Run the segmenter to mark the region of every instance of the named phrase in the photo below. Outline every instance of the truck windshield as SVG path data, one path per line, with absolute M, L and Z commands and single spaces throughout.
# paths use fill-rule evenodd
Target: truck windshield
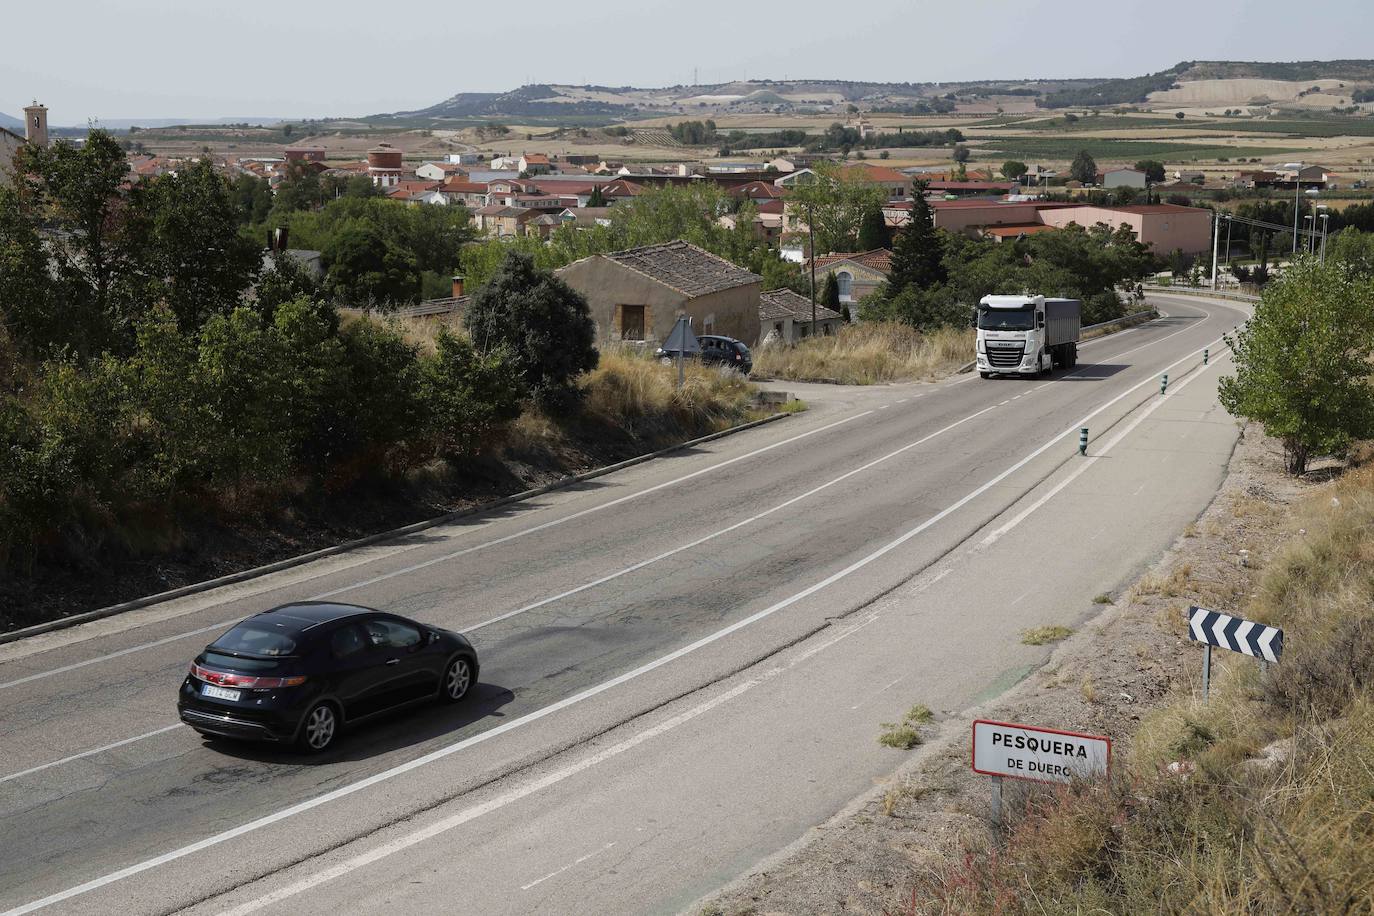
M 1023 309 L 995 309 L 980 307 L 978 311 L 978 328 L 986 330 L 1029 330 L 1035 328 L 1035 312 L 1033 308 Z

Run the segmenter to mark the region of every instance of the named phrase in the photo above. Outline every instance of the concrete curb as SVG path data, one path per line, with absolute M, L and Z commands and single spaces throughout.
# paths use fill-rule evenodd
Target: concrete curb
M 792 414 L 780 412 L 763 418 L 616 463 L 559 479 L 555 482 L 425 520 L 260 566 L 121 603 L 0 634 L 0 645 L 18 641 L 25 638 L 64 629 L 166 601 L 253 579 L 342 553 L 441 525 L 454 520 L 467 517 L 568 487 L 578 483 L 646 462 L 686 448 L 716 440 L 786 418 Z

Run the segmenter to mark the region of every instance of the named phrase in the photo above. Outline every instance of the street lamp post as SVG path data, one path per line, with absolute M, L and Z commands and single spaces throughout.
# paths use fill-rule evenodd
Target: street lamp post
M 1325 212 L 1320 214 L 1322 225 L 1320 249 L 1320 260 L 1324 265 L 1325 252 L 1328 230 L 1329 213 Z

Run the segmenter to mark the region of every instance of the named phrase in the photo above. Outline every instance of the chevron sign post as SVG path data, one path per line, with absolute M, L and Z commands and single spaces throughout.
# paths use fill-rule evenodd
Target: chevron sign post
M 1254 657 L 1264 664 L 1278 661 L 1283 649 L 1283 630 L 1222 613 L 1193 606 L 1187 611 L 1191 639 L 1204 643 L 1203 692 L 1206 701 L 1209 691 L 1212 647 L 1216 646 Z

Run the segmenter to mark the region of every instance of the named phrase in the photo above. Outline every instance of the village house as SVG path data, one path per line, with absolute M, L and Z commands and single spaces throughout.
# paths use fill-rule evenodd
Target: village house
M 695 333 L 731 336 L 752 345 L 760 338 L 760 297 L 762 278 L 683 240 L 581 259 L 560 269 L 556 274 L 587 298 L 600 343 L 633 342 L 651 346 L 666 339 L 680 315 L 688 315 Z
M 812 305 L 810 299 L 786 288 L 763 292 L 760 297 L 760 322 L 762 337 L 761 345 L 768 345 L 772 343 L 793 344 L 812 335 Z M 837 333 L 844 324 L 842 314 L 817 303 L 815 310 L 816 336 L 829 336 Z
M 547 155 L 539 153 L 526 153 L 521 156 L 517 162 L 518 171 L 529 176 L 546 175 L 553 169 Z
M 840 302 L 844 304 L 856 303 L 887 281 L 891 271 L 891 251 L 886 249 L 875 249 L 867 252 L 855 253 L 831 253 L 817 257 L 815 263 L 817 283 L 818 288 L 822 287 L 826 277 L 834 274 L 839 292 Z
M 469 171 L 457 163 L 441 162 L 425 162 L 415 170 L 416 178 L 439 182 L 443 182 L 451 178 L 466 178 Z
M 521 236 L 525 235 L 525 223 L 541 213 L 535 209 L 512 207 L 500 204 L 492 204 L 480 208 L 473 212 L 472 217 L 479 231 L 488 236 L 497 238 Z

